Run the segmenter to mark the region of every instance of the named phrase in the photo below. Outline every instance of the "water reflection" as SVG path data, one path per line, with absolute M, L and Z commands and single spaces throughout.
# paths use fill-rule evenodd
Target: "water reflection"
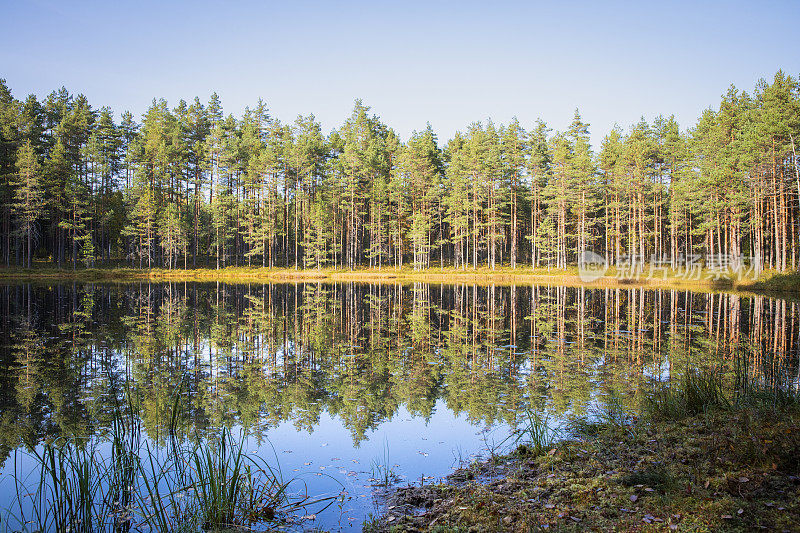
M 403 406 L 411 416 L 429 420 L 439 400 L 453 416 L 464 415 L 473 423 L 513 425 L 519 411 L 529 405 L 558 414 L 584 414 L 592 400 L 612 391 L 633 404 L 648 378 L 666 378 L 698 366 L 739 367 L 760 380 L 797 388 L 798 303 L 759 296 L 631 289 L 593 289 L 529 286 L 338 284 L 237 285 L 174 283 L 109 285 L 5 285 L 0 291 L 0 458 L 5 459 L 13 449 L 62 434 L 84 437 L 102 431 L 115 404 L 132 388 L 142 393 L 142 423 L 149 438 L 160 442 L 173 415 L 183 437 L 236 425 L 258 439 L 270 428 L 290 421 L 298 431 L 313 432 L 324 413 L 347 429 L 355 446 Z M 180 410 L 174 412 L 172 397 L 181 392 Z

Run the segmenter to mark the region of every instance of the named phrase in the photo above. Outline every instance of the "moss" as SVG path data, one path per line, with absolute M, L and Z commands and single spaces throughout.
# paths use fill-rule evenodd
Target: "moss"
M 741 409 L 717 409 L 676 420 L 639 421 L 635 431 L 622 427 L 609 426 L 587 438 L 562 441 L 546 454 L 536 457 L 517 451 L 502 458 L 502 470 L 493 462 L 476 463 L 457 471 L 437 486 L 399 488 L 390 498 L 394 510 L 371 525 L 375 531 L 495 531 L 584 530 L 605 531 L 658 530 L 701 531 L 800 530 L 800 480 L 797 459 L 800 455 L 800 426 L 797 410 Z M 753 446 L 742 447 L 742 439 L 749 439 Z

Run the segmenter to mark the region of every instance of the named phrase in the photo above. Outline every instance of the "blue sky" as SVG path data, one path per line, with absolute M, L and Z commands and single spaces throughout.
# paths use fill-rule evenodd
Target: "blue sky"
M 515 115 L 527 129 L 540 117 L 555 129 L 565 129 L 576 106 L 590 125 L 594 147 L 616 121 L 625 128 L 642 117 L 674 113 L 683 127 L 693 123 L 704 108 L 716 104 L 731 83 L 750 92 L 759 77 L 771 78 L 779 67 L 796 77 L 800 70 L 796 22 L 800 16 L 800 2 L 438 2 L 149 2 L 62 2 L 47 0 L 4 2 L 0 19 L 0 73 L 19 99 L 30 93 L 42 96 L 61 86 L 86 94 L 95 107 L 110 105 L 118 116 L 125 109 L 140 115 L 155 96 L 166 98 L 173 107 L 180 98 L 207 100 L 213 90 L 220 95 L 226 113 L 237 114 L 262 96 L 276 117 L 289 122 L 299 113 L 314 112 L 326 132 L 342 123 L 359 97 L 404 138 L 430 121 L 442 142 L 477 119 L 506 123 Z

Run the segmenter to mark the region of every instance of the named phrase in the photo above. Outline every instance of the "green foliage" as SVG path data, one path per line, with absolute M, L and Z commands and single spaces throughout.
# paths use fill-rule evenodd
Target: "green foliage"
M 31 458 L 39 467 L 34 487 L 29 486 L 27 478 L 15 474 L 16 501 L 10 504 L 4 523 L 38 531 L 113 531 L 146 525 L 149 531 L 206 531 L 280 522 L 287 516 L 311 508 L 319 512 L 334 503 L 337 497 L 324 497 L 317 499 L 293 495 L 289 488 L 296 480 L 284 480 L 279 468 L 271 466 L 266 460 L 245 454 L 241 444 L 225 429 L 216 441 L 203 440 L 192 446 L 185 446 L 172 439 L 164 452 L 142 445 L 138 407 L 129 402 L 125 411 L 115 411 L 108 440 L 111 445 L 111 457 L 105 457 L 98 440 L 83 442 L 65 438 L 45 443 L 41 452 L 34 451 Z
M 553 428 L 549 422 L 549 417 L 531 409 L 529 409 L 522 413 L 520 422 L 506 440 L 509 441 L 512 446 L 516 447 L 516 452 L 521 455 L 528 456 L 537 457 L 550 451 L 555 443 L 561 438 L 561 434 L 558 428 Z
M 770 82 L 760 79 L 752 95 L 731 86 L 716 108 L 706 109 L 693 127 L 683 131 L 673 116 L 642 119 L 625 131 L 615 126 L 595 153 L 589 142 L 589 129 L 577 109 L 567 130 L 553 132 L 540 120 L 527 129 L 515 119 L 505 125 L 475 121 L 441 146 L 430 124 L 404 141 L 359 99 L 344 124 L 326 136 L 314 115 L 300 116 L 287 125 L 270 116 L 263 100 L 237 118 L 226 114 L 216 93 L 208 103 L 180 101 L 172 110 L 165 100 L 153 100 L 138 125 L 129 112 L 117 124 L 110 108 L 93 109 L 86 98 L 59 89 L 40 102 L 35 96 L 16 101 L 4 81 L 0 90 L 0 207 L 3 211 L 2 260 L 30 266 L 36 255 L 87 266 L 129 260 L 132 266 L 174 268 L 180 265 L 248 266 L 310 268 L 401 267 L 409 262 L 417 269 L 451 265 L 460 269 L 544 264 L 564 269 L 588 249 L 603 254 L 611 264 L 626 261 L 641 272 L 648 261 L 668 262 L 676 270 L 680 258 L 694 254 L 729 255 L 740 274 L 743 265 L 785 272 L 798 267 L 795 222 L 800 216 L 792 139 L 800 136 L 800 84 L 779 70 Z
M 684 417 L 706 412 L 710 409 L 727 407 L 731 404 L 724 392 L 721 375 L 710 371 L 701 372 L 694 370 L 690 370 L 685 373 L 678 382 L 656 388 L 645 400 L 644 410 L 647 415 L 656 420 L 676 420 Z

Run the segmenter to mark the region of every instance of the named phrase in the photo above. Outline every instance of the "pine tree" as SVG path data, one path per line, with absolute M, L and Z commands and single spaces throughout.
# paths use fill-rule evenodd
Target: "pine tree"
M 24 255 L 28 269 L 31 267 L 34 243 L 37 238 L 36 222 L 41 214 L 44 203 L 43 198 L 43 192 L 41 188 L 41 166 L 35 153 L 31 141 L 27 140 L 19 150 L 16 157 L 17 175 L 12 184 L 15 192 L 12 208 L 17 227 L 17 233 L 24 238 L 25 253 Z
M 583 122 L 576 108 L 573 121 L 568 132 L 572 148 L 572 153 L 569 161 L 570 187 L 572 194 L 570 201 L 575 222 L 576 254 L 575 258 L 580 257 L 592 243 L 593 230 L 596 224 L 594 216 L 598 203 L 596 181 L 596 172 L 594 159 L 589 142 L 589 125 Z
M 0 257 L 4 257 L 6 264 L 10 264 L 10 254 L 12 234 L 11 208 L 13 195 L 12 181 L 16 171 L 16 153 L 18 148 L 17 144 L 19 135 L 17 118 L 19 110 L 19 103 L 13 96 L 4 79 L 0 79 L 0 228 L 2 235 L 2 250 Z
M 179 253 L 184 250 L 186 237 L 183 225 L 180 216 L 178 206 L 174 203 L 170 203 L 162 211 L 158 224 L 158 234 L 165 259 L 166 267 L 170 270 L 175 266 Z
M 528 141 L 530 153 L 528 160 L 527 172 L 529 177 L 530 232 L 528 238 L 531 248 L 531 262 L 534 266 L 538 266 L 540 258 L 538 250 L 535 244 L 535 234 L 541 219 L 544 206 L 542 193 L 550 180 L 551 164 L 551 153 L 548 138 L 550 131 L 545 122 L 541 120 L 537 120 L 535 127 L 530 133 Z
M 524 175 L 527 158 L 528 147 L 526 141 L 527 135 L 515 116 L 507 128 L 501 128 L 502 158 L 504 179 L 510 195 L 510 211 L 509 215 L 510 223 L 510 263 L 512 268 L 516 268 L 518 252 L 518 195 Z
M 442 170 L 441 153 L 437 145 L 437 139 L 429 124 L 423 132 L 414 132 L 400 155 L 400 163 L 409 183 L 409 189 L 411 213 L 409 232 L 413 253 L 413 262 L 415 270 L 429 266 L 430 262 L 430 254 L 432 247 L 431 238 L 434 204 Z
M 538 250 L 542 261 L 547 265 L 548 271 L 550 270 L 558 252 L 558 238 L 557 229 L 550 216 L 546 216 L 537 227 L 534 239 L 534 243 Z

